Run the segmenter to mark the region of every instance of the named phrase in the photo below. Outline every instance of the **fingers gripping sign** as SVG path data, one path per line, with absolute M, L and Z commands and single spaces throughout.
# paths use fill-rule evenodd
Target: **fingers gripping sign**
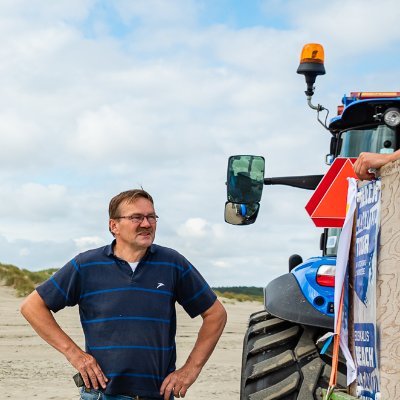
M 371 172 L 371 169 L 379 168 L 380 164 L 375 158 L 381 158 L 381 155 L 369 153 L 360 153 L 360 154 L 354 165 L 354 170 L 358 177 L 363 180 L 370 180 L 374 178 L 375 174 Z
M 370 180 L 375 178 L 375 170 L 380 168 L 389 162 L 394 161 L 400 158 L 400 149 L 395 152 L 391 153 L 376 153 L 362 152 L 359 156 L 354 165 L 354 170 L 359 178 L 365 180 Z

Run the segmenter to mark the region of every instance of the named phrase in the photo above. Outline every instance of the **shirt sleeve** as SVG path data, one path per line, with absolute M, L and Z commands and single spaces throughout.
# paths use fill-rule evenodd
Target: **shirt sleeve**
M 182 306 L 192 319 L 193 318 L 203 313 L 213 305 L 217 297 L 211 288 L 196 268 L 186 261 L 188 266 L 181 273 L 177 283 L 177 302 L 182 305 Z
M 55 273 L 46 281 L 36 288 L 37 291 L 51 311 L 56 312 L 67 306 L 74 306 L 79 302 L 81 291 L 80 269 L 77 261 L 73 259 L 63 267 Z

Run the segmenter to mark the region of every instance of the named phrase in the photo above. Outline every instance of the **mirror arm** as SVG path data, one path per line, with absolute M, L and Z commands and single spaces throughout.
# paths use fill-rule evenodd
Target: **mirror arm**
M 306 176 L 296 176 L 284 177 L 264 178 L 264 185 L 283 185 L 295 187 L 310 190 L 315 190 L 324 175 L 310 175 Z

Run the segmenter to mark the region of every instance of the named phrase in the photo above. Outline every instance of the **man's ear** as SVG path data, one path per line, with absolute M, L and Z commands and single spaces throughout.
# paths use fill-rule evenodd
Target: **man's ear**
M 109 230 L 112 235 L 115 236 L 115 234 L 116 234 L 118 230 L 117 225 L 115 220 L 111 219 L 109 221 Z

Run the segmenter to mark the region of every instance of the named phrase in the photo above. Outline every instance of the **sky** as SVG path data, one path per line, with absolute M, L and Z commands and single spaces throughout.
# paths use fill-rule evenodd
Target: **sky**
M 400 7 L 396 0 L 332 0 L 328 2 L 308 0 L 57 0 L 1 0 L 0 5 L 0 262 L 32 270 L 61 267 L 79 252 L 108 244 L 113 239 L 108 231 L 108 203 L 113 196 L 127 189 L 142 187 L 152 194 L 159 217 L 156 243 L 177 249 L 197 268 L 212 286 L 263 286 L 288 270 L 288 257 L 295 252 L 305 258 L 321 254 L 318 241 L 322 230 L 315 227 L 304 208 L 313 191 L 280 186 L 265 186 L 258 218 L 253 226 L 232 226 L 224 222 L 227 160 L 231 154 L 260 154 L 266 158 L 266 177 L 326 173 L 325 154 L 329 152 L 330 134 L 318 123 L 316 113 L 306 105 L 304 77 L 296 74 L 302 46 L 310 41 L 324 45 L 326 75 L 318 77 L 313 103 L 325 105 L 333 118 L 343 95 L 352 91 L 398 91 L 400 79 Z

